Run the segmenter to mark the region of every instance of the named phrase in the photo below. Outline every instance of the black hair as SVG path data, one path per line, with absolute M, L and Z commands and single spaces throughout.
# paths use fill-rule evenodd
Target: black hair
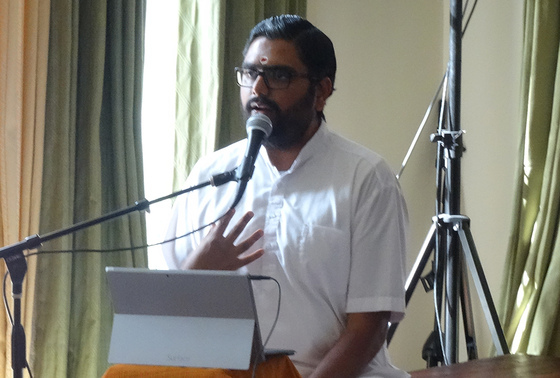
M 334 90 L 334 86 L 336 71 L 336 58 L 334 49 L 331 39 L 320 30 L 308 21 L 297 15 L 280 15 L 268 18 L 258 23 L 252 30 L 248 38 L 243 51 L 244 57 L 252 42 L 259 37 L 264 37 L 271 40 L 280 39 L 288 41 L 293 43 L 300 58 L 307 68 L 312 81 L 318 82 L 327 76 L 331 80 Z M 324 115 L 320 111 L 320 115 L 324 120 Z

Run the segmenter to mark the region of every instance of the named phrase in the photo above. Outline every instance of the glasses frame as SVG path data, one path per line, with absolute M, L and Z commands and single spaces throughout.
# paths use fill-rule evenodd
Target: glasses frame
M 235 67 L 234 71 L 235 71 L 237 86 L 244 88 L 249 88 L 253 87 L 259 75 L 263 78 L 263 79 L 267 88 L 272 89 L 285 89 L 289 87 L 292 82 L 295 78 L 306 78 L 312 81 L 312 77 L 306 73 L 300 73 L 288 67 L 271 67 L 259 68 L 259 69 L 251 67 Z M 267 75 L 271 73 L 274 69 L 284 69 L 291 75 L 285 86 L 271 86 Z M 241 83 L 242 76 L 244 70 L 251 70 L 256 71 L 257 75 L 251 85 L 245 85 Z

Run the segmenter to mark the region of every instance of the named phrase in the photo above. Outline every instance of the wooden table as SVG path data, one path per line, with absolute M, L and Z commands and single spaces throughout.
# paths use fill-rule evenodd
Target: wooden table
M 448 366 L 436 367 L 418 371 L 410 372 L 412 378 L 435 378 L 446 377 L 467 378 L 497 377 L 520 378 L 545 377 L 547 378 L 560 377 L 560 358 L 541 356 L 517 355 L 508 355 L 485 359 L 473 360 Z
M 245 371 L 241 370 L 211 369 L 180 367 L 157 366 L 135 365 L 117 364 L 110 367 L 101 378 L 183 378 L 187 377 L 194 378 L 252 378 L 252 369 Z M 257 378 L 302 378 L 288 356 L 278 355 L 269 358 L 258 365 L 255 376 Z

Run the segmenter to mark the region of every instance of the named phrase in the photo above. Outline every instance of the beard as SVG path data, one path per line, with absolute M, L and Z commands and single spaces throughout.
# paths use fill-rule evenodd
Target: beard
M 262 143 L 266 147 L 270 147 L 281 150 L 286 150 L 298 145 L 303 141 L 307 131 L 308 131 L 315 116 L 316 112 L 313 106 L 315 95 L 315 89 L 311 86 L 303 97 L 289 108 L 285 110 L 281 110 L 277 103 L 263 96 L 253 98 L 249 100 L 243 110 L 245 121 L 252 115 L 253 104 L 258 103 L 270 109 L 269 114 L 273 127 L 272 131 L 268 138 Z

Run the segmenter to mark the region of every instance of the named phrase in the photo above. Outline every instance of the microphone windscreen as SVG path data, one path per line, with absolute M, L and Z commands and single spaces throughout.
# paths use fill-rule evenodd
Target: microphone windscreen
M 252 130 L 262 130 L 267 138 L 271 134 L 272 130 L 272 123 L 270 119 L 265 115 L 261 113 L 255 113 L 249 117 L 246 123 L 246 130 L 249 135 Z

